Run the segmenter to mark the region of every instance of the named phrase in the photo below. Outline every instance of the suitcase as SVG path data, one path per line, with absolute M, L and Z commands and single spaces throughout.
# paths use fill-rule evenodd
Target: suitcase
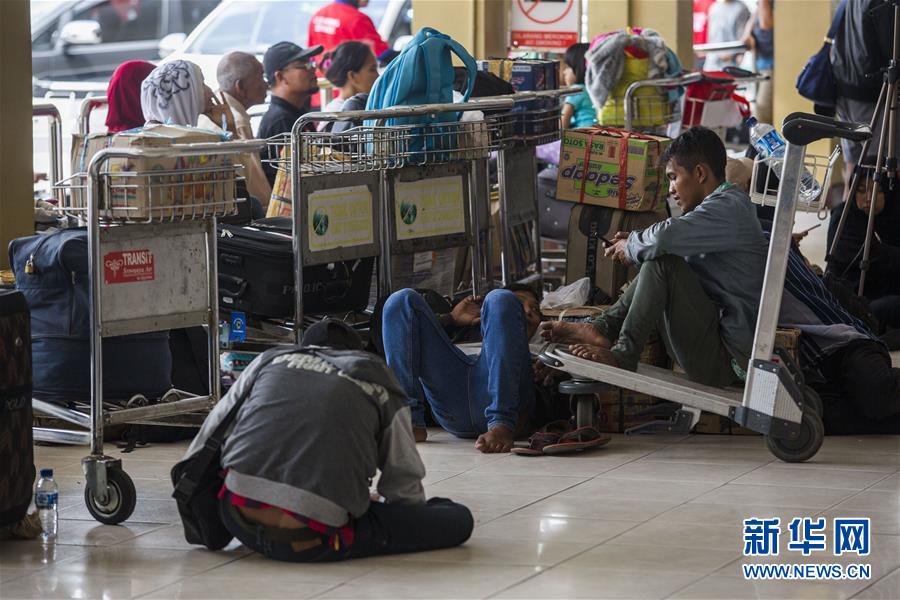
M 589 304 L 596 305 L 611 304 L 619 296 L 622 286 L 637 275 L 636 266 L 627 267 L 604 256 L 604 249 L 601 237 L 611 240 L 618 231 L 642 230 L 668 217 L 664 209 L 654 212 L 634 212 L 590 205 L 573 205 L 568 226 L 568 240 L 566 252 L 566 280 L 568 284 L 584 277 L 589 277 L 595 292 Z
M 87 235 L 86 229 L 69 229 L 51 233 L 16 239 L 10 245 L 10 261 L 15 271 L 17 288 L 24 294 L 31 313 L 34 397 L 64 403 L 75 400 L 87 401 L 90 397 L 90 320 Z M 137 393 L 151 399 L 159 397 L 171 388 L 172 362 L 167 331 L 153 333 L 103 338 L 103 376 L 105 401 L 127 400 Z
M 558 168 L 554 166 L 550 166 L 541 171 L 538 175 L 538 197 L 540 213 L 539 220 L 540 233 L 542 237 L 559 241 L 565 241 L 568 236 L 569 221 L 574 204 L 570 202 L 560 201 L 556 199 Z
M 31 347 L 29 312 L 25 298 L 21 293 L 13 291 L 0 291 L 0 527 L 16 523 L 24 517 L 31 501 L 35 473 L 33 451 L 31 394 L 32 390 Z
M 228 309 L 241 311 L 256 317 L 289 318 L 294 317 L 294 269 L 290 217 L 273 217 L 256 221 L 250 226 L 219 225 L 218 242 L 218 273 L 220 306 Z M 369 303 L 369 295 L 375 258 L 367 258 L 358 260 L 304 267 L 304 313 L 330 313 L 365 309 Z

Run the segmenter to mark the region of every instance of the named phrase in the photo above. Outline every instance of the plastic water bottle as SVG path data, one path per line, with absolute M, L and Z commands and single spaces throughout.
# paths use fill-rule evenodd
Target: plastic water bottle
M 786 149 L 786 143 L 775 128 L 771 125 L 766 123 L 759 123 L 756 118 L 751 116 L 744 122 L 750 127 L 750 139 L 753 146 L 762 157 L 768 159 L 766 162 L 771 170 L 780 177 L 782 171 L 783 159 Z M 799 191 L 799 202 L 806 204 L 810 204 L 816 201 L 820 194 L 822 188 L 809 171 L 805 167 L 801 173 Z
M 53 469 L 41 469 L 40 477 L 35 490 L 35 502 L 42 530 L 41 539 L 44 544 L 51 544 L 56 542 L 58 528 L 58 504 L 59 488 L 53 477 Z

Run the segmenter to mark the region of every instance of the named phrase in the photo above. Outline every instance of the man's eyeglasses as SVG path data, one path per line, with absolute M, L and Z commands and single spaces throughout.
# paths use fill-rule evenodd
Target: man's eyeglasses
M 316 70 L 317 66 L 315 61 L 308 61 L 304 62 L 297 62 L 291 63 L 284 67 L 283 71 L 294 69 L 305 70 Z

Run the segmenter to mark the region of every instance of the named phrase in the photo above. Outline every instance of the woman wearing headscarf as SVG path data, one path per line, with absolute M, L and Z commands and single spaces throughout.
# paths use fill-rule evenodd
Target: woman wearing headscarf
M 200 67 L 188 61 L 175 60 L 156 67 L 143 82 L 141 88 L 141 104 L 144 118 L 147 124 L 166 124 L 196 127 L 200 115 L 211 108 L 212 91 L 205 85 Z
M 109 133 L 116 133 L 126 130 L 141 127 L 145 122 L 141 105 L 141 85 L 144 80 L 155 68 L 153 64 L 145 61 L 127 61 L 119 66 L 114 72 L 107 89 L 108 109 L 106 120 L 107 129 Z

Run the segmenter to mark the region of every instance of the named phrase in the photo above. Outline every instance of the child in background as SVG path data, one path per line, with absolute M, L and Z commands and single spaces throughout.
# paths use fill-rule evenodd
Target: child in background
M 597 124 L 597 115 L 591 99 L 584 87 L 586 70 L 585 55 L 590 45 L 586 43 L 579 43 L 569 46 L 564 55 L 564 61 L 563 78 L 565 85 L 570 86 L 578 85 L 582 88 L 580 92 L 566 97 L 562 108 L 561 119 L 561 125 L 563 129 L 584 127 L 589 127 Z

